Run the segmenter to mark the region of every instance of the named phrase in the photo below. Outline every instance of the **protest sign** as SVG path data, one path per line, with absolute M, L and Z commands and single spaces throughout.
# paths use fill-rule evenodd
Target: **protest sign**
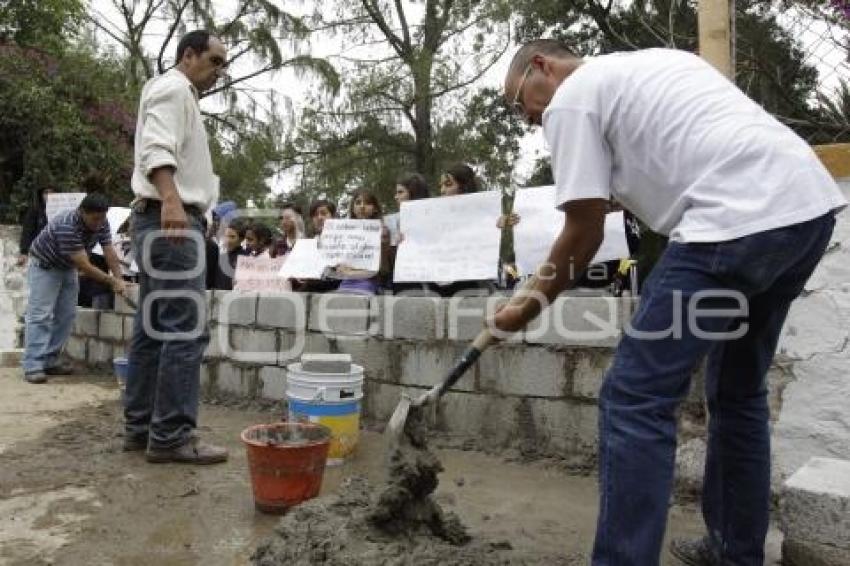
M 113 243 L 115 243 L 118 239 L 118 230 L 121 226 L 129 217 L 131 212 L 130 208 L 124 207 L 110 207 L 107 213 L 107 220 L 109 224 Z M 93 248 L 92 252 L 96 254 L 102 255 L 103 253 L 102 249 L 99 243 Z
M 288 280 L 280 275 L 280 271 L 286 260 L 286 256 L 275 258 L 271 258 L 267 256 L 238 256 L 232 288 L 236 291 L 292 291 Z
M 400 226 L 404 238 L 399 246 L 395 264 L 394 280 L 398 282 L 445 282 L 496 279 L 499 259 L 500 232 L 496 224 L 501 212 L 501 194 L 495 190 L 479 193 L 404 202 L 401 207 Z
M 69 209 L 77 208 L 85 197 L 87 193 L 59 193 L 55 192 L 47 195 L 46 210 L 46 214 L 49 221 L 59 213 Z
M 296 240 L 294 247 L 286 256 L 286 260 L 279 271 L 279 275 L 284 278 L 307 279 L 320 279 L 327 264 L 318 249 L 318 243 L 316 239 L 305 239 Z
M 547 261 L 552 245 L 564 226 L 565 214 L 555 208 L 555 186 L 540 187 L 521 189 L 516 192 L 513 208 L 513 212 L 520 217 L 519 223 L 513 227 L 515 256 L 518 269 L 521 274 L 531 274 L 541 264 Z M 591 263 L 599 263 L 611 260 L 626 258 L 630 255 L 626 239 L 623 211 L 606 214 L 603 243 Z
M 325 221 L 319 241 L 319 249 L 326 265 L 336 268 L 342 266 L 357 270 L 362 270 L 370 272 L 377 272 L 380 266 L 381 248 L 381 236 L 382 224 L 380 220 L 330 219 Z

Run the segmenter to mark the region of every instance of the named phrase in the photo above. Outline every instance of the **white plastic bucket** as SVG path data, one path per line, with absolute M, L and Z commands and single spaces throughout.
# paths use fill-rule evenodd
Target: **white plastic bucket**
M 354 451 L 358 442 L 361 406 L 363 394 L 363 367 L 352 363 L 350 373 L 319 373 L 303 371 L 301 362 L 287 365 L 286 395 L 288 403 L 288 419 L 293 422 L 308 422 L 321 424 L 329 428 L 332 434 L 328 455 L 328 465 L 339 465 Z

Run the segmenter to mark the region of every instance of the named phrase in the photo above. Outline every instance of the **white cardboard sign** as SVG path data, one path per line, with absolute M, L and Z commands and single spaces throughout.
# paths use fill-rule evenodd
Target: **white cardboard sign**
M 520 222 L 513 227 L 515 256 L 518 269 L 521 274 L 531 274 L 541 264 L 546 262 L 553 243 L 564 227 L 565 214 L 555 208 L 555 186 L 540 187 L 521 189 L 516 192 L 513 208 L 513 212 L 520 217 Z M 606 214 L 603 243 L 591 263 L 597 263 L 630 257 L 626 238 L 623 211 Z
M 326 264 L 318 248 L 318 243 L 316 239 L 309 239 L 305 238 L 296 240 L 294 247 L 286 256 L 286 260 L 281 267 L 279 273 L 282 278 L 308 279 L 319 279 L 322 277 Z
M 398 248 L 395 267 L 394 280 L 400 282 L 444 282 L 497 279 L 499 257 L 500 232 L 496 225 L 501 212 L 501 194 L 495 190 L 472 194 L 402 202 L 400 214 L 400 228 L 404 238 Z
M 110 207 L 107 213 L 107 220 L 109 224 L 113 244 L 118 240 L 118 230 L 131 214 L 131 209 L 126 207 Z M 92 252 L 99 255 L 103 254 L 102 248 L 98 242 L 93 248 Z
M 69 209 L 77 208 L 85 197 L 87 193 L 59 193 L 55 192 L 47 195 L 46 212 L 48 222 L 54 218 L 59 213 Z
M 326 265 L 334 268 L 343 266 L 353 269 L 371 272 L 377 272 L 380 266 L 382 221 L 378 220 L 330 219 L 325 221 L 319 241 L 319 249 Z
M 272 258 L 265 256 L 238 256 L 233 282 L 233 290 L 238 291 L 291 291 L 291 286 L 288 280 L 280 275 L 281 269 L 285 262 L 286 256 Z

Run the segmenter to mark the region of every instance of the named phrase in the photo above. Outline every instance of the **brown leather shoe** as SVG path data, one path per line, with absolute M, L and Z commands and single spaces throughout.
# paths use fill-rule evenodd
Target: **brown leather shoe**
M 75 369 L 71 366 L 67 364 L 58 364 L 60 365 L 45 368 L 44 371 L 48 376 L 62 376 L 73 375 L 76 373 Z
M 179 447 L 171 449 L 148 448 L 146 454 L 146 460 L 151 463 L 183 463 L 201 465 L 220 463 L 227 461 L 228 457 L 228 451 L 224 448 L 202 443 L 197 437 L 192 437 L 187 443 Z

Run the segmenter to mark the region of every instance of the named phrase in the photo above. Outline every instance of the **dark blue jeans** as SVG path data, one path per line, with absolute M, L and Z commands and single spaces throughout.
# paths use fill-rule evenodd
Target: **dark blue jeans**
M 703 496 L 703 513 L 711 540 L 725 564 L 762 566 L 764 559 L 763 549 L 769 521 L 770 489 L 770 442 L 766 376 L 790 303 L 798 296 L 822 256 L 835 224 L 832 212 L 818 219 L 729 241 L 704 244 L 670 244 L 645 283 L 638 310 L 623 337 L 599 395 L 600 508 L 592 564 L 650 566 L 659 562 L 673 480 L 676 443 L 676 408 L 687 393 L 692 372 L 704 356 L 708 355 L 706 393 L 709 412 L 708 447 Z
M 147 441 L 152 448 L 174 448 L 186 443 L 196 426 L 199 400 L 200 365 L 208 339 L 205 296 L 205 251 L 200 217 L 189 215 L 190 232 L 196 236 L 174 243 L 157 234 L 161 227 L 160 210 L 156 208 L 132 213 L 133 243 L 139 268 L 140 295 L 128 357 L 128 375 L 125 398 L 125 424 L 127 436 Z

